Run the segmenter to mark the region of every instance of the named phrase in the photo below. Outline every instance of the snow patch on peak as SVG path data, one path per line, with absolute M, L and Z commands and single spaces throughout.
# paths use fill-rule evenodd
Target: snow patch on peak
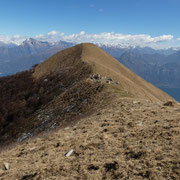
M 27 38 L 26 40 L 22 42 L 22 45 L 30 45 L 39 44 L 40 42 L 32 38 Z

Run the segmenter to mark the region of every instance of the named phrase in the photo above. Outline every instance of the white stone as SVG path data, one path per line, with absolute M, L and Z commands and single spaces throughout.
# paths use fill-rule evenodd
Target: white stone
M 10 164 L 5 162 L 4 164 L 5 170 L 8 170 L 10 168 Z
M 65 156 L 68 157 L 72 154 L 74 150 L 72 149 L 67 153 L 66 152 Z
M 31 151 L 32 151 L 36 149 L 36 147 L 33 147 L 28 149 Z

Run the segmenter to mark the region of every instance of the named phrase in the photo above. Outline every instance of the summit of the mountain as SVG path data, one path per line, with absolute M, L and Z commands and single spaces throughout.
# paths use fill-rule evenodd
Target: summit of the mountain
M 151 100 L 160 101 L 165 101 L 172 98 L 168 95 L 151 84 L 147 82 L 132 72 L 127 68 L 119 62 L 96 45 L 89 43 L 83 43 L 70 48 L 64 50 L 54 55 L 47 60 L 42 63 L 35 68 L 34 77 L 38 79 L 46 76 L 50 74 L 55 74 L 61 71 L 61 69 L 69 67 L 73 67 L 79 64 L 83 63 L 87 63 L 92 70 L 93 74 L 99 74 L 103 77 L 111 77 L 115 81 L 119 83 L 117 87 L 121 93 L 126 93 L 133 96 L 144 98 Z

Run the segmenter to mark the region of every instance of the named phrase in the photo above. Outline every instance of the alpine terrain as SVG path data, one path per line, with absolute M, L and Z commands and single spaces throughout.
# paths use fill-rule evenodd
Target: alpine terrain
M 103 179 L 131 179 L 135 180 L 142 179 L 179 179 L 180 175 L 180 105 L 174 99 L 164 92 L 146 81 L 134 73 L 96 45 L 88 43 L 84 43 L 63 50 L 55 54 L 45 61 L 29 70 L 18 73 L 14 75 L 0 78 L 0 179 L 6 180 L 25 179 L 55 179 L 59 180 L 90 179 L 96 180 Z

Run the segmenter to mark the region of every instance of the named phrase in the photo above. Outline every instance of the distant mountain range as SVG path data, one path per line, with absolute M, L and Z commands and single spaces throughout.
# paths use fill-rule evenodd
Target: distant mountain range
M 31 68 L 34 64 L 38 64 L 45 60 L 57 52 L 61 50 L 65 49 L 74 45 L 73 43 L 69 43 L 62 41 L 57 42 L 55 43 L 43 42 L 35 40 L 35 39 L 30 38 L 26 40 L 19 46 L 16 45 L 12 46 L 11 44 L 7 44 L 3 46 L 3 42 L 0 46 L 0 74 L 1 76 L 14 74 L 14 73 L 25 70 Z
M 142 77 L 146 80 L 154 84 L 159 87 L 171 87 L 180 88 L 180 49 L 176 48 L 162 49 L 155 49 L 148 47 L 134 47 L 130 46 L 128 47 L 124 47 L 120 45 L 116 46 L 100 44 L 97 45 L 103 49 L 122 63 L 134 72 Z M 38 64 L 45 60 L 51 56 L 59 51 L 75 45 L 76 43 L 61 41 L 54 43 L 38 41 L 34 39 L 29 38 L 20 45 L 0 43 L 0 76 L 8 75 L 31 68 L 34 64 Z
M 123 64 L 130 69 L 135 73 L 144 78 L 144 79 L 161 88 L 180 88 L 180 51 L 178 48 L 160 49 L 154 49 L 147 47 L 143 48 L 139 47 L 129 47 L 125 48 L 113 47 L 114 46 L 109 47 L 104 45 L 101 47 L 107 52 L 118 60 Z
M 180 51 L 177 52 L 169 55 L 157 54 L 142 54 L 131 52 L 126 52 L 121 55 L 121 56 L 115 58 L 117 59 L 122 63 L 129 68 L 134 72 L 145 79 L 146 80 L 159 87 L 163 87 L 180 88 Z

